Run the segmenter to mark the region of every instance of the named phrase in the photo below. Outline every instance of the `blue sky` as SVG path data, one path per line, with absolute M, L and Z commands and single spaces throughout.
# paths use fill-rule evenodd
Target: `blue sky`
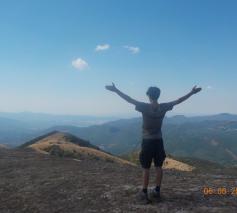
M 0 111 L 18 112 L 22 111 L 43 112 L 62 114 L 105 115 L 128 116 L 136 115 L 134 107 L 125 102 L 115 95 L 104 89 L 105 85 L 113 81 L 119 89 L 136 99 L 143 101 L 148 101 L 145 93 L 149 86 L 159 86 L 162 91 L 160 102 L 170 101 L 187 93 L 196 84 L 203 87 L 204 91 L 181 105 L 176 107 L 173 113 L 198 114 L 212 114 L 222 112 L 237 113 L 237 86 L 236 82 L 237 76 L 237 17 L 236 13 L 237 1 L 233 0 L 149 0 L 145 1 L 129 0 L 29 0 L 0 0 L 0 96 L 1 100 Z

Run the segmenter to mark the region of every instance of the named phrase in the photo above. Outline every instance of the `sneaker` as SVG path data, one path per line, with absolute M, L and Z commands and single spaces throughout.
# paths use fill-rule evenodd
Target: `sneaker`
M 151 202 L 151 201 L 148 196 L 148 193 L 143 193 L 145 192 L 141 191 L 138 193 L 138 197 L 139 203 L 140 203 L 144 205 L 146 204 L 150 204 Z
M 161 201 L 161 197 L 160 192 L 158 192 L 154 189 L 153 188 L 150 192 L 150 196 L 152 200 L 153 199 L 157 201 Z

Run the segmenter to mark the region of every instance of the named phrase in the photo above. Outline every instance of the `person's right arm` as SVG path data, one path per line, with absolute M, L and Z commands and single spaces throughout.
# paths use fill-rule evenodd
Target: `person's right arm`
M 128 102 L 132 104 L 136 105 L 140 102 L 130 97 L 119 90 L 114 84 L 113 82 L 112 85 L 107 85 L 106 88 L 108 90 L 114 92 L 122 98 Z

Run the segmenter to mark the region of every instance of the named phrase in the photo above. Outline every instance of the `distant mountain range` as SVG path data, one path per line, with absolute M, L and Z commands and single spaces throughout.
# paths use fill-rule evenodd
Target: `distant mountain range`
M 75 115 L 61 115 L 42 113 L 22 112 L 18 113 L 14 113 L 0 112 L 0 122 L 1 124 L 1 119 L 5 119 L 4 118 L 13 120 L 24 123 L 24 127 L 30 128 L 33 129 L 43 129 L 51 127 L 57 125 L 66 125 L 81 126 L 79 127 L 85 126 L 89 126 L 95 124 L 99 124 L 107 122 L 112 120 L 116 120 L 117 118 L 116 117 L 102 116 L 97 116 Z
M 211 115 L 201 116 L 197 116 L 187 117 L 183 115 L 177 115 L 169 118 L 166 120 L 170 123 L 175 123 L 177 124 L 191 122 L 211 121 L 237 121 L 237 115 L 233 114 L 225 113 L 220 113 L 222 114 Z
M 220 115 L 196 117 L 191 117 L 177 116 L 165 119 L 163 129 L 163 134 L 165 141 L 165 145 L 167 152 L 175 156 L 184 157 L 193 157 L 212 161 L 224 164 L 237 165 L 237 115 L 221 114 Z M 124 119 L 107 123 L 100 125 L 96 125 L 84 128 L 69 126 L 58 126 L 50 128 L 48 131 L 55 130 L 69 132 L 90 141 L 105 150 L 118 155 L 125 154 L 140 148 L 141 136 L 141 127 L 142 123 L 140 118 L 135 118 L 133 119 Z
M 10 113 L 0 112 L 0 143 L 4 144 L 8 144 L 10 146 L 16 146 L 37 136 L 41 135 L 42 131 L 53 126 L 60 125 L 70 125 L 83 127 L 88 126 L 95 124 L 99 124 L 107 122 L 113 120 L 117 119 L 114 117 L 106 117 L 92 116 L 56 115 L 41 113 L 21 112 L 23 113 Z
M 221 114 L 206 116 L 187 117 L 182 115 L 165 118 L 163 129 L 163 134 L 165 141 L 165 145 L 167 152 L 175 156 L 184 157 L 194 157 L 202 159 L 214 161 L 219 163 L 235 165 L 237 161 L 237 115 L 224 113 Z M 86 140 L 97 146 L 101 149 L 114 154 L 121 155 L 139 149 L 141 140 L 141 128 L 142 122 L 141 118 L 123 119 L 85 127 L 80 127 L 72 125 L 63 125 L 66 123 L 57 121 L 57 125 L 50 126 L 46 125 L 44 129 L 40 128 L 33 128 L 22 118 L 18 120 L 16 119 L 2 117 L 4 118 L 0 118 L 0 143 L 15 146 L 23 143 L 43 134 L 45 134 L 56 130 L 70 133 Z

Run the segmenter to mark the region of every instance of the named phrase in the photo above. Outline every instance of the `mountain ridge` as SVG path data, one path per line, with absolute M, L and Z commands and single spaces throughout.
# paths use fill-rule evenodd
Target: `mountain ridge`
M 164 121 L 163 130 L 163 135 L 167 152 L 178 157 L 194 157 L 208 160 L 223 164 L 237 164 L 235 157 L 237 154 L 235 139 L 237 138 L 237 122 L 235 121 L 206 120 L 205 121 L 178 123 Z M 101 125 L 79 128 L 81 127 L 59 126 L 51 128 L 48 131 L 56 129 L 60 131 L 70 132 L 71 133 L 91 141 L 96 145 L 105 150 L 114 154 L 121 155 L 128 153 L 135 149 L 138 149 L 142 138 L 141 134 L 142 122 L 141 118 L 138 118 L 129 120 L 125 119 L 111 122 Z
M 45 154 L 55 155 L 61 157 L 67 157 L 74 158 L 80 160 L 89 157 L 107 161 L 112 161 L 124 164 L 129 164 L 135 166 L 134 164 L 130 162 L 113 155 L 102 150 L 98 147 L 92 144 L 88 141 L 86 141 L 68 133 L 56 131 L 53 131 L 49 133 L 36 138 L 22 145 L 17 149 L 32 149 L 38 152 Z
M 235 143 L 235 139 L 237 136 L 237 122 L 235 121 L 236 115 L 224 113 L 220 114 L 208 116 L 195 117 L 192 121 L 192 117 L 178 116 L 168 117 L 164 119 L 163 134 L 166 148 L 169 153 L 178 157 L 187 157 L 192 156 L 203 159 L 210 160 L 225 164 L 236 164 L 236 160 L 237 152 Z M 138 147 L 141 140 L 142 119 L 138 117 L 137 118 L 127 119 L 122 119 L 101 124 L 94 125 L 87 127 L 63 126 L 58 123 L 58 126 L 51 127 L 51 128 L 38 131 L 34 129 L 25 129 L 22 123 L 19 128 L 13 128 L 6 129 L 4 125 L 0 130 L 0 143 L 6 144 L 10 146 L 17 144 L 21 144 L 26 141 L 30 141 L 31 139 L 43 134 L 47 133 L 53 130 L 57 130 L 67 132 L 79 137 L 85 140 L 90 141 L 101 149 L 114 154 L 119 155 L 127 153 Z

